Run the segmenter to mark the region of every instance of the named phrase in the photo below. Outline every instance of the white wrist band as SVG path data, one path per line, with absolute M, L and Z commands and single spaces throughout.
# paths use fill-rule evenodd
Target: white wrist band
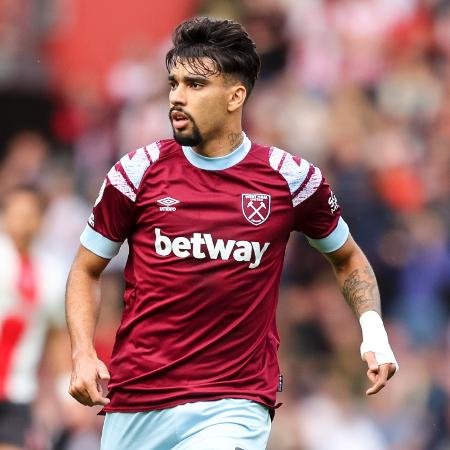
M 389 363 L 393 363 L 396 367 L 396 371 L 398 371 L 399 367 L 389 343 L 387 334 L 381 316 L 375 311 L 367 311 L 361 315 L 359 320 L 361 327 L 363 340 L 360 349 L 362 359 L 365 352 L 374 352 L 378 365 Z

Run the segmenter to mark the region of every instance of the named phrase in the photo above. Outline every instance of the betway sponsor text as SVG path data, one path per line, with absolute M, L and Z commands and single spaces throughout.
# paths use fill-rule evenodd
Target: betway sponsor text
M 270 244 L 269 242 L 264 243 L 261 249 L 261 243 L 253 241 L 246 241 L 226 240 L 220 239 L 214 240 L 211 234 L 207 233 L 193 233 L 191 237 L 180 236 L 172 240 L 167 236 L 164 235 L 161 229 L 155 227 L 155 249 L 158 255 L 163 256 L 167 256 L 172 253 L 179 258 L 186 258 L 191 256 L 197 259 L 204 259 L 204 258 L 228 260 L 232 258 L 236 261 L 243 262 L 250 262 L 248 267 L 252 269 L 256 268 L 260 265 L 262 257 L 267 250 Z

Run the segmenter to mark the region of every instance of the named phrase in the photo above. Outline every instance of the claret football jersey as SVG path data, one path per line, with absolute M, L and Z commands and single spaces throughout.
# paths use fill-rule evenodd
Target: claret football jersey
M 277 148 L 257 145 L 244 136 L 244 142 L 226 157 L 207 158 L 198 154 L 190 147 L 182 147 L 172 139 L 159 141 L 124 156 L 109 172 L 102 186 L 81 241 L 83 246 L 101 257 L 110 259 L 117 253 L 123 240 L 128 240 L 129 254 L 124 272 L 125 286 L 123 315 L 117 334 L 110 365 L 109 402 L 105 411 L 142 411 L 165 408 L 188 402 L 230 398 L 245 398 L 274 407 L 279 377 L 277 354 L 279 342 L 275 320 L 280 278 L 286 245 L 291 231 L 301 231 L 320 252 L 331 252 L 341 247 L 348 238 L 348 228 L 341 216 L 337 201 L 319 168 L 300 158 Z

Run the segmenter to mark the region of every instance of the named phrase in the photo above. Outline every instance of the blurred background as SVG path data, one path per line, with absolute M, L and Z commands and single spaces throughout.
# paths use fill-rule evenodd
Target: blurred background
M 353 235 L 371 260 L 380 283 L 385 321 L 401 370 L 378 396 L 366 398 L 366 368 L 359 356 L 360 328 L 337 288 L 329 266 L 321 255 L 310 249 L 302 235 L 292 235 L 287 253 L 278 313 L 281 338 L 280 361 L 285 380 L 268 450 L 450 450 L 450 0 L 174 0 L 163 2 L 140 0 L 0 0 L 0 198 L 16 185 L 33 184 L 46 193 L 47 205 L 37 243 L 55 258 L 66 274 L 105 174 L 121 155 L 160 138 L 171 137 L 168 110 L 168 90 L 164 59 L 174 26 L 187 17 L 198 15 L 232 18 L 241 21 L 254 39 L 263 62 L 259 80 L 246 109 L 245 130 L 253 141 L 283 148 L 319 165 L 331 183 Z M 27 450 L 97 450 L 102 422 L 94 410 L 82 407 L 66 395 L 67 379 L 59 373 L 67 356 L 53 350 L 44 353 L 39 373 L 39 387 L 33 410 L 33 425 L 27 440 Z M 96 345 L 99 355 L 107 362 L 121 311 L 121 268 L 127 253 L 125 248 L 103 276 L 103 304 Z M 2 256 L 0 265 L 9 264 Z

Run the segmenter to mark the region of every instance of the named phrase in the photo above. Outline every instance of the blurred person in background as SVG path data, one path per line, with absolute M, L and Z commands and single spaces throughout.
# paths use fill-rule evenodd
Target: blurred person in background
M 31 422 L 31 408 L 38 391 L 38 368 L 46 346 L 54 351 L 54 364 L 57 372 L 68 369 L 64 364 L 68 341 L 64 328 L 64 311 L 63 304 L 65 280 L 65 273 L 61 271 L 59 264 L 51 258 L 45 248 L 39 248 L 38 238 L 45 205 L 45 201 L 42 194 L 31 187 L 19 186 L 5 193 L 2 198 L 0 245 L 1 264 L 0 281 L 0 450 L 16 450 L 24 448 Z
M 97 198 L 69 277 L 67 292 L 67 316 L 72 344 L 73 367 L 70 394 L 85 406 L 102 405 L 106 413 L 102 442 L 102 449 L 205 448 L 265 449 L 278 390 L 282 384 L 277 363 L 278 335 L 275 325 L 275 311 L 284 250 L 291 230 L 304 232 L 312 246 L 324 254 L 333 267 L 339 285 L 351 309 L 360 320 L 363 336 L 361 355 L 368 365 L 369 395 L 379 392 L 398 368 L 382 322 L 377 282 L 367 259 L 351 237 L 337 201 L 318 167 L 275 147 L 266 147 L 251 143 L 242 130 L 242 109 L 258 75 L 259 59 L 252 41 L 240 25 L 229 20 L 190 19 L 177 27 L 173 39 L 174 48 L 166 56 L 170 88 L 170 118 L 175 139 L 155 142 L 125 156 L 110 170 Z M 112 377 L 106 398 L 100 384 L 111 377 L 105 364 L 98 358 L 93 343 L 99 301 L 97 291 L 100 275 L 128 237 L 131 251 L 125 271 L 125 307 L 110 366 Z M 216 239 L 231 234 L 253 242 Z M 227 276 L 235 282 L 225 283 Z
M 6 146 L 5 155 L 0 166 L 0 178 L 2 181 L 0 185 L 0 196 L 2 197 L 8 191 L 20 184 L 38 186 L 44 178 L 44 174 L 49 161 L 50 151 L 48 142 L 43 137 L 40 133 L 32 130 L 23 130 L 12 137 Z

